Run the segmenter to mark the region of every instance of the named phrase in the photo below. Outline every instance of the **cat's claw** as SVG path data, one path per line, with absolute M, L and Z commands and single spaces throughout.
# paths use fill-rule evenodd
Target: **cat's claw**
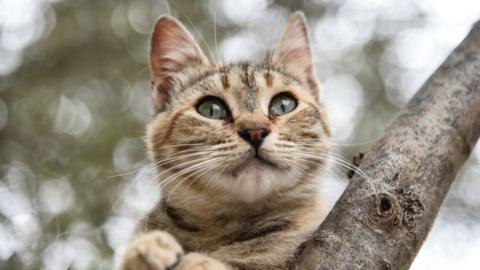
M 205 255 L 197 253 L 190 253 L 184 256 L 184 257 L 175 269 L 176 270 L 229 270 L 224 264 L 217 260 L 209 257 Z
M 119 269 L 122 270 L 171 270 L 176 269 L 176 267 L 180 262 L 183 256 L 184 252 L 180 244 L 176 241 L 174 237 L 167 233 L 162 231 L 155 231 L 140 236 L 132 242 L 127 249 L 122 263 Z

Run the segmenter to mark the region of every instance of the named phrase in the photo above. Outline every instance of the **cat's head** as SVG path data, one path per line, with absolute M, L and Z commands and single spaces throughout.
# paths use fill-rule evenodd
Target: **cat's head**
M 278 192 L 282 192 L 313 180 L 312 175 L 323 166 L 328 154 L 327 140 L 330 135 L 328 120 L 319 99 L 320 90 L 316 80 L 305 19 L 301 13 L 295 13 L 288 21 L 281 41 L 268 60 L 263 64 L 242 63 L 220 66 L 209 62 L 191 35 L 179 21 L 169 17 L 161 17 L 156 24 L 151 43 L 152 96 L 156 112 L 155 119 L 148 125 L 147 144 L 155 166 L 159 168 L 159 177 L 163 185 L 176 186 L 182 185 L 199 192 L 216 193 L 234 200 L 252 202 Z

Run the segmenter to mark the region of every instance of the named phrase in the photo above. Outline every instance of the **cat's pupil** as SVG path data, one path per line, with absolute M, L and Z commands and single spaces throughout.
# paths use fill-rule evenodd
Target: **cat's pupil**
M 291 96 L 287 93 L 281 93 L 273 98 L 270 104 L 270 108 L 269 108 L 271 116 L 277 116 L 282 115 L 288 113 L 292 111 L 296 108 L 297 104 L 296 100 Z
M 200 103 L 197 107 L 197 112 L 201 115 L 208 118 L 215 119 L 226 119 L 228 115 L 228 112 L 226 106 L 220 99 L 209 97 L 207 97 L 204 101 L 200 102 Z

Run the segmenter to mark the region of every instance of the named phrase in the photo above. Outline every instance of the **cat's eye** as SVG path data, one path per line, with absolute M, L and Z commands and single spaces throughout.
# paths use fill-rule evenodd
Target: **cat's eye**
M 272 99 L 269 106 L 269 114 L 272 116 L 278 116 L 286 114 L 294 110 L 297 106 L 297 102 L 290 94 L 286 93 L 280 93 L 272 98 Z
M 227 107 L 224 102 L 220 99 L 215 97 L 207 97 L 205 98 L 204 98 L 198 103 L 197 108 L 197 112 L 201 115 L 208 118 L 213 119 L 226 119 L 229 117 L 229 113 Z

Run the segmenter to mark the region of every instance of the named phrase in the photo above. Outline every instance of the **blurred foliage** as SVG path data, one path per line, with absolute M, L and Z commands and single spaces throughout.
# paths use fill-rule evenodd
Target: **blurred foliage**
M 296 10 L 305 11 L 309 22 L 312 42 L 317 61 L 317 72 L 323 84 L 325 102 L 335 127 L 338 152 L 347 158 L 366 149 L 380 135 L 387 124 L 427 77 L 467 32 L 476 15 L 467 7 L 453 14 L 469 14 L 468 18 L 456 21 L 439 13 L 432 1 L 337 1 L 315 0 L 291 1 L 233 1 L 164 1 L 158 0 L 74 1 L 0 0 L 0 81 L 0 269 L 112 269 L 114 251 L 125 242 L 134 223 L 158 198 L 148 167 L 143 142 L 144 126 L 153 115 L 150 104 L 148 54 L 150 32 L 157 16 L 169 13 L 185 23 L 212 58 L 222 58 L 226 61 L 262 59 L 265 51 L 273 47 L 289 14 Z M 477 209 L 480 204 L 479 163 L 480 151 L 476 150 L 477 159 L 470 160 L 464 175 L 447 204 L 459 214 L 453 217 L 476 225 L 480 219 Z M 343 174 L 331 176 L 341 182 L 335 193 L 339 193 L 346 180 Z

